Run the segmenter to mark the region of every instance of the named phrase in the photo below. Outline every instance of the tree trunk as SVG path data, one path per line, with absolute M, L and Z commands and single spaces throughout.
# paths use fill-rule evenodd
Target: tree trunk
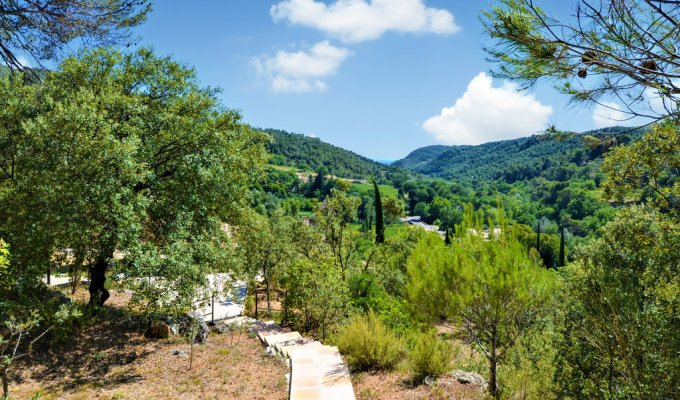
M 112 251 L 110 252 L 104 252 L 99 255 L 94 265 L 89 266 L 90 282 L 89 289 L 90 296 L 89 305 L 103 306 L 110 295 L 108 291 L 105 287 L 106 279 L 106 273 L 108 269 L 110 259 L 112 258 Z
M 491 342 L 489 357 L 489 392 L 491 396 L 495 399 L 500 399 L 500 393 L 497 384 L 497 365 L 498 361 L 496 345 L 496 331 L 495 326 L 492 331 L 492 335 Z
M 1 374 L 3 393 L 3 398 L 8 399 L 9 397 L 9 392 L 8 383 L 9 379 L 7 370 L 8 366 L 3 364 Z
M 497 360 L 493 356 L 489 358 L 489 392 L 491 396 L 495 399 L 500 399 L 499 392 L 497 385 Z
M 271 309 L 270 290 L 270 284 L 269 279 L 267 279 L 265 280 L 266 286 L 267 306 L 267 313 L 268 317 L 271 317 Z

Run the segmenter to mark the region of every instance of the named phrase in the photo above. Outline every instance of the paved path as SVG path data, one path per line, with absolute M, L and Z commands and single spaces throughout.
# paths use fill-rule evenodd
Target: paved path
M 289 400 L 354 400 L 355 398 L 348 368 L 336 347 L 324 345 L 320 342 L 302 337 L 298 332 L 292 332 L 286 328 L 282 328 L 272 322 L 267 323 L 256 320 L 253 324 L 253 329 L 264 344 L 289 359 L 290 365 Z

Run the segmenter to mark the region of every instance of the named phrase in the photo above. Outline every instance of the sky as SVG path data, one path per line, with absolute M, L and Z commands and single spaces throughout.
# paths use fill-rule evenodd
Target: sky
M 490 78 L 489 72 L 494 66 L 487 61 L 482 47 L 493 44 L 484 34 L 478 15 L 492 2 L 481 0 L 206 0 L 199 1 L 157 0 L 147 21 L 135 30 L 139 46 L 153 47 L 158 54 L 166 55 L 195 68 L 202 85 L 222 88 L 221 99 L 227 107 L 240 110 L 244 122 L 256 127 L 281 129 L 314 137 L 374 159 L 395 160 L 422 146 L 437 144 L 476 144 L 531 135 L 553 124 L 562 130 L 583 131 L 616 124 L 616 116 L 606 109 L 574 108 L 548 84 L 540 84 L 529 92 L 518 93 L 515 84 Z M 567 17 L 573 7 L 573 0 L 561 0 L 549 11 L 558 17 Z

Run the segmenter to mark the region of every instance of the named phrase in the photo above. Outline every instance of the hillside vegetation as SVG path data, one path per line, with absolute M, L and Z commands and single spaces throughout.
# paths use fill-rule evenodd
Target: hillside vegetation
M 379 177 L 390 171 L 394 172 L 395 168 L 381 164 L 368 158 L 347 150 L 322 141 L 316 138 L 275 129 L 262 129 L 262 131 L 270 135 L 272 139 L 267 148 L 271 155 L 271 164 L 286 166 L 293 166 L 306 171 L 318 171 L 324 167 L 331 175 L 346 178 L 358 178 Z
M 601 160 L 606 146 L 598 146 L 590 147 L 584 142 L 584 138 L 595 138 L 606 142 L 627 143 L 633 138 L 639 136 L 638 132 L 629 132 L 630 128 L 617 127 L 560 137 L 548 135 L 539 135 L 472 146 L 428 146 L 415 150 L 405 158 L 394 163 L 394 165 L 433 177 L 470 181 L 503 179 L 511 182 L 523 179 L 529 179 L 542 175 L 559 175 L 558 169 L 583 166 L 589 162 Z

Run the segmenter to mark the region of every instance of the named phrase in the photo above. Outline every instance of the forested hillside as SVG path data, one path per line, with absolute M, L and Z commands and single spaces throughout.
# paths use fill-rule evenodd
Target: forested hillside
M 616 143 L 626 143 L 639 134 L 635 132 L 628 133 L 629 128 L 615 127 L 579 134 L 557 137 L 550 135 L 535 135 L 528 137 L 482 144 L 475 146 L 430 146 L 415 150 L 405 158 L 396 162 L 395 165 L 430 176 L 467 181 L 503 179 L 510 182 L 537 177 L 541 175 L 566 180 L 573 172 L 574 167 L 582 166 L 591 161 L 600 159 L 607 145 L 589 146 L 583 140 L 589 138 L 599 139 L 609 145 Z
M 398 166 L 406 169 L 415 170 L 434 159 L 443 153 L 447 152 L 452 147 L 443 145 L 430 145 L 415 150 L 410 153 L 403 159 L 395 161 L 392 165 Z
M 347 178 L 358 178 L 379 177 L 390 171 L 395 171 L 392 167 L 384 165 L 345 149 L 324 142 L 316 138 L 275 129 L 261 129 L 271 136 L 272 140 L 268 147 L 271 157 L 270 162 L 275 165 L 292 166 L 307 171 L 318 171 L 323 168 L 331 175 Z

